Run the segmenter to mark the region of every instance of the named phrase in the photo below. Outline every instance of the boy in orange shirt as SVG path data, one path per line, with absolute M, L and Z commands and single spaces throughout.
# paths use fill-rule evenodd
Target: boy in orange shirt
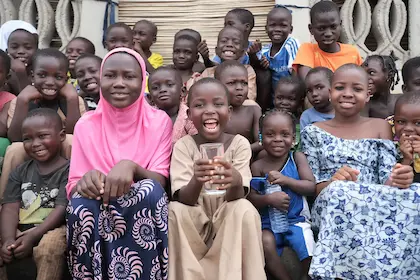
M 312 68 L 319 67 L 325 67 L 334 71 L 341 66 L 348 63 L 353 63 L 361 66 L 363 61 L 356 47 L 350 45 L 337 42 L 340 36 L 341 30 L 341 20 L 338 5 L 331 1 L 320 1 L 311 8 L 310 14 L 311 22 L 308 27 L 318 44 L 306 43 L 301 45 L 299 49 L 292 67 L 302 79 L 305 79 L 307 74 Z

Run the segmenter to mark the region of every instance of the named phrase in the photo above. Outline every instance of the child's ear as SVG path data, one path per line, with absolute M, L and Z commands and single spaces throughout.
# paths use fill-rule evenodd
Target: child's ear
M 404 83 L 402 86 L 403 95 L 405 92 L 406 94 L 407 88 L 407 87 Z
M 312 36 L 313 34 L 312 24 L 308 24 L 308 28 L 311 34 Z
M 251 29 L 251 25 L 248 23 L 245 24 L 245 30 L 248 32 L 246 33 L 250 33 Z
M 156 43 L 157 39 L 156 35 L 154 35 L 153 40 L 152 39 L 153 43 Z
M 189 120 L 192 121 L 191 116 L 191 112 L 189 108 L 187 110 L 187 115 Z
M 290 33 L 294 32 L 293 31 L 293 25 L 291 25 Z
M 229 121 L 231 118 L 231 116 L 233 108 L 230 104 L 228 107 L 228 111 Z
M 64 142 L 66 139 L 66 134 L 64 129 L 65 128 L 61 129 L 59 133 L 60 137 L 60 142 Z
M 30 74 L 31 76 L 31 82 L 33 86 L 34 83 L 34 73 L 32 69 Z

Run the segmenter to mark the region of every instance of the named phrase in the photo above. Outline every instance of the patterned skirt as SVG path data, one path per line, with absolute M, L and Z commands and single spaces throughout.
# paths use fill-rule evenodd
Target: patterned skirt
M 68 261 L 71 275 L 73 279 L 92 279 L 96 280 L 115 279 L 134 280 L 167 279 L 168 259 L 168 199 L 163 189 L 157 182 L 147 179 L 133 184 L 129 193 L 110 202 L 109 206 L 105 207 L 100 201 L 83 198 L 76 192 L 71 200 L 67 209 L 68 218 L 67 225 Z
M 387 279 L 416 280 L 420 279 L 420 184 L 413 184 L 410 189 L 401 189 L 382 185 L 337 181 L 332 183 L 320 193 L 315 202 L 312 213 L 314 224 L 320 231 L 310 269 L 310 275 L 315 279 L 336 279 L 378 280 Z

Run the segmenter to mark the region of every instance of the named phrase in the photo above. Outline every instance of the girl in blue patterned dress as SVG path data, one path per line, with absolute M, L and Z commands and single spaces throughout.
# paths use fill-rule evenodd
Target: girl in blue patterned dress
M 319 228 L 319 237 L 311 264 L 310 275 L 316 279 L 420 279 L 420 241 L 417 236 L 420 229 L 420 190 L 418 185 L 413 184 L 413 171 L 411 166 L 396 164 L 396 150 L 392 140 L 392 133 L 389 125 L 385 120 L 361 117 L 360 113 L 369 100 L 368 89 L 368 76 L 361 67 L 347 63 L 335 72 L 332 84 L 331 100 L 335 110 L 335 119 L 307 126 L 302 133 L 302 147 L 315 176 L 318 196 L 313 207 L 312 218 L 315 226 Z

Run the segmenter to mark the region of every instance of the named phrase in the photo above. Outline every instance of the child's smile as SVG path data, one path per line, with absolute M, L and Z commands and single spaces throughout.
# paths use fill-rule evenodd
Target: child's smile
M 52 57 L 44 57 L 43 59 L 38 61 L 35 66 L 33 79 L 34 85 L 43 96 L 46 100 L 51 100 L 55 99 L 58 94 L 58 91 L 66 84 L 67 78 L 67 70 L 63 62 L 56 58 Z
M 275 157 L 281 157 L 288 153 L 292 147 L 294 138 L 293 124 L 290 120 L 290 118 L 280 114 L 275 113 L 265 118 L 263 122 L 262 139 L 263 145 L 268 154 Z
M 78 60 L 75 66 L 75 70 L 76 78 L 78 79 L 80 88 L 84 93 L 91 94 L 99 94 L 99 84 L 100 76 L 99 71 L 100 67 L 100 63 L 98 60 L 91 58 L 84 58 Z
M 238 29 L 228 26 L 223 29 L 219 34 L 218 41 L 216 49 L 216 52 L 222 60 L 237 60 L 242 56 L 243 52 L 242 46 L 243 40 L 243 35 Z

